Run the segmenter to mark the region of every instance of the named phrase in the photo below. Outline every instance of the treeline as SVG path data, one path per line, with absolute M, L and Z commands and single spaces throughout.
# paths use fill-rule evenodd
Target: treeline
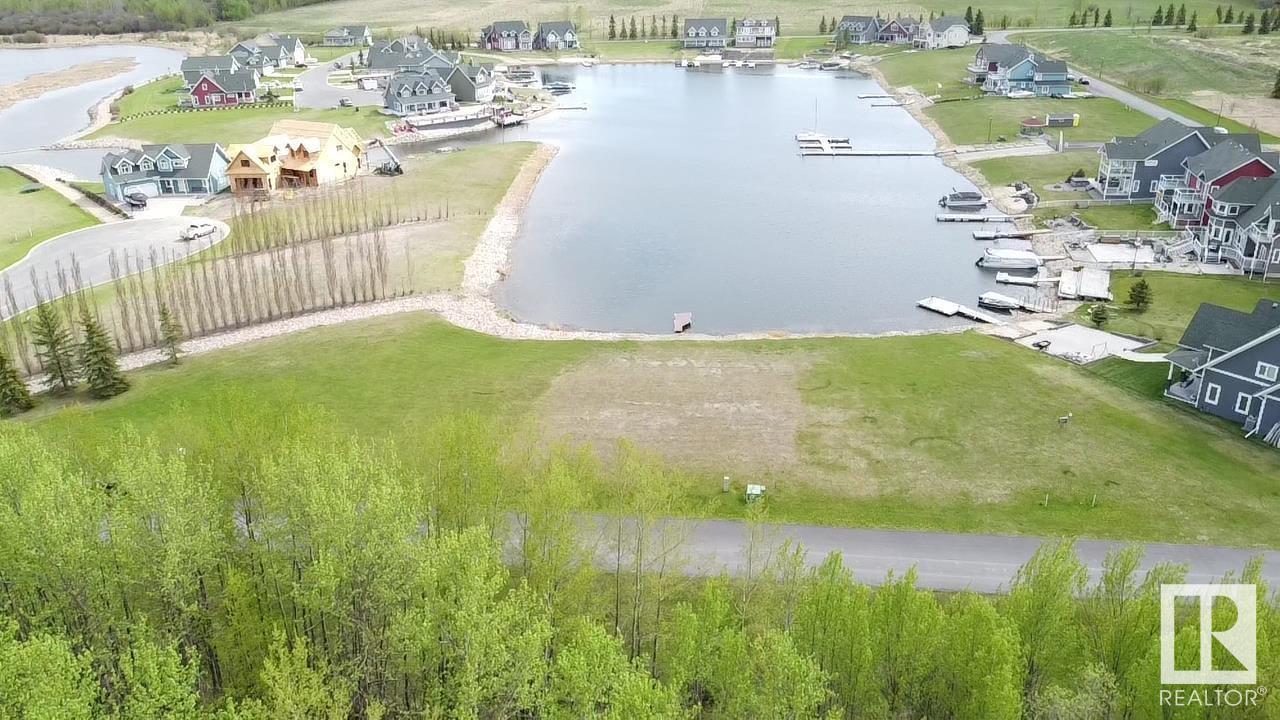
M 221 20 L 235 21 L 244 19 L 255 13 L 286 9 L 321 2 L 325 0 L 0 0 L 0 35 L 10 35 L 28 32 L 47 34 L 114 34 L 188 29 L 206 26 Z
M 345 434 L 338 419 L 313 410 L 262 407 L 254 398 L 230 398 L 201 412 L 174 415 L 176 448 L 128 431 L 70 442 L 11 425 L 0 432 L 0 717 L 117 718 L 812 718 L 1065 719 L 1263 717 L 1271 710 L 1159 707 L 1159 584 L 1184 579 L 1182 568 L 1160 566 L 1141 576 L 1136 549 L 1111 554 L 1095 584 L 1068 543 L 1045 546 L 1019 571 L 1007 596 L 938 595 L 917 587 L 913 573 L 873 588 L 857 583 L 840 555 L 807 569 L 800 549 L 778 544 L 756 523 L 737 576 L 705 579 L 688 560 L 684 527 L 673 521 L 687 481 L 623 448 L 610 468 L 568 449 L 532 456 L 523 441 L 472 417 L 442 418 L 405 444 L 407 455 Z M 1259 684 L 1273 685 L 1280 656 L 1280 610 L 1260 588 Z M 1190 620 L 1178 635 L 1182 666 L 1192 666 L 1198 651 L 1197 626 Z M 1215 608 L 1215 627 L 1230 626 L 1230 608 Z M 618 513 L 607 520 L 584 514 L 603 505 Z M 1242 578 L 1256 581 L 1259 567 L 1251 564 Z

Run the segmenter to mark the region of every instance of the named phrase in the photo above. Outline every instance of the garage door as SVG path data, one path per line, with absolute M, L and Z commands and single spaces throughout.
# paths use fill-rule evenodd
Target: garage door
M 160 193 L 158 185 L 155 181 L 148 181 L 128 185 L 123 188 L 124 194 L 140 193 L 150 197 L 158 197 Z

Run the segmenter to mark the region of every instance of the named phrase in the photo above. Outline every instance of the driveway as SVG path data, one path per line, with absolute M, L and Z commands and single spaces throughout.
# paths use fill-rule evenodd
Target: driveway
M 73 261 L 79 264 L 81 278 L 86 285 L 96 285 L 111 281 L 110 257 L 112 252 L 147 255 L 152 249 L 165 252 L 173 259 L 197 252 L 225 239 L 229 229 L 223 222 L 202 218 L 186 216 L 131 220 L 96 226 L 61 235 L 39 244 L 22 260 L 0 273 L 0 282 L 10 284 L 20 313 L 36 305 L 33 275 L 39 280 L 42 292 L 48 284 L 54 295 L 59 295 L 57 277 L 59 268 L 69 272 Z M 178 240 L 180 231 L 192 222 L 212 222 L 218 229 L 214 236 L 188 243 Z M 4 316 L 8 318 L 10 308 L 6 307 Z
M 295 92 L 294 103 L 297 107 L 322 109 L 337 107 L 341 98 L 348 97 L 354 105 L 365 107 L 383 107 L 383 92 L 376 90 L 368 91 L 364 90 L 340 88 L 329 85 L 328 78 L 335 62 L 340 62 L 345 66 L 355 54 L 354 52 L 331 61 L 318 63 L 296 77 L 293 84 L 302 88 L 302 92 Z

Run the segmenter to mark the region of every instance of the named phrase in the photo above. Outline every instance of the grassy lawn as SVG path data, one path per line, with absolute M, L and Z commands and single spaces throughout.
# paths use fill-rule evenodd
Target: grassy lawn
M 1107 329 L 1150 338 L 1171 344 L 1176 342 L 1201 303 L 1207 302 L 1244 311 L 1251 311 L 1262 297 L 1280 300 L 1280 284 L 1266 284 L 1240 276 L 1196 276 L 1172 273 L 1145 272 L 1140 275 L 1145 278 L 1151 288 L 1154 300 L 1145 312 L 1134 311 L 1126 307 L 1129 289 L 1138 277 L 1127 273 L 1112 273 L 1112 288 L 1116 301 Z M 1079 321 L 1088 322 L 1084 307 L 1077 313 Z
M 939 103 L 927 109 L 926 113 L 937 122 L 954 144 L 982 144 L 1002 136 L 1011 140 L 1017 137 L 1021 119 L 1033 116 L 1042 116 L 1048 113 L 1077 113 L 1082 117 L 1078 127 L 1062 129 L 1067 141 L 1091 142 L 1106 141 L 1115 136 L 1137 134 L 1154 124 L 1150 117 L 1109 98 L 1071 99 L 1036 98 L 1032 99 L 1012 99 L 1000 97 L 986 97 L 981 99 Z
M 307 45 L 307 55 L 314 58 L 320 62 L 329 62 L 339 57 L 364 49 L 365 48 L 337 47 L 329 47 L 318 45 Z
M 120 116 L 128 116 L 152 111 L 172 109 L 178 107 L 178 94 L 183 86 L 182 76 L 174 76 L 161 79 L 136 87 L 132 92 L 121 97 L 116 103 Z
M 1263 143 L 1280 143 L 1280 137 L 1264 132 L 1220 114 L 1215 110 L 1210 110 L 1199 106 L 1187 100 L 1165 97 L 1145 96 L 1150 100 L 1170 110 L 1198 123 L 1208 126 L 1218 126 L 1227 128 L 1232 133 L 1258 133 Z
M 774 376 L 787 398 L 758 394 L 759 405 L 800 417 L 798 430 L 778 453 L 795 453 L 796 462 L 765 472 L 736 472 L 736 484 L 757 480 L 768 484 L 770 520 L 953 530 L 1053 534 L 1276 545 L 1280 530 L 1271 520 L 1280 507 L 1274 484 L 1280 456 L 1224 427 L 1133 392 L 1117 392 L 1116 381 L 986 336 L 971 334 L 897 338 L 734 343 L 601 344 L 503 341 L 452 328 L 426 315 L 413 314 L 311 331 L 190 359 L 180 368 L 134 372 L 135 389 L 114 400 L 61 410 L 46 409 L 31 417 L 37 427 L 72 446 L 94 447 L 127 423 L 172 445 L 193 449 L 227 441 L 225 426 L 272 427 L 300 404 L 320 404 L 345 430 L 396 443 L 409 463 L 430 462 L 414 453 L 424 428 L 441 415 L 468 412 L 513 424 L 546 419 L 548 394 L 591 365 L 610 368 L 610 382 L 637 383 L 627 390 L 675 407 L 663 432 L 694 444 L 704 462 L 686 466 L 693 482 L 683 507 L 690 513 L 739 518 L 746 510 L 739 497 L 719 493 L 722 463 L 733 463 L 719 439 L 685 435 L 685 424 L 697 420 L 682 403 L 702 382 L 686 359 L 715 356 L 732 366 L 797 367 L 799 374 Z M 648 373 L 671 366 L 683 381 L 655 397 Z M 628 402 L 598 394 L 600 417 L 629 416 Z M 571 428 L 589 432 L 596 415 L 574 419 Z M 731 372 L 714 394 L 739 391 Z M 736 443 L 742 430 L 727 422 L 720 431 Z M 1061 430 L 1055 419 L 1069 410 L 1077 420 Z M 570 412 L 591 412 L 592 392 L 585 399 Z M 1187 508 L 1195 508 L 1197 523 L 1185 523 Z
M 969 97 L 981 94 L 979 90 L 963 82 L 966 76 L 965 69 L 973 57 L 974 51 L 966 48 L 929 51 L 914 51 L 906 50 L 886 55 L 876 66 L 885 77 L 889 84 L 895 87 L 910 86 L 927 95 L 939 94 L 945 97 Z
M 806 55 L 820 49 L 835 50 L 832 36 L 810 36 L 808 37 L 781 37 L 777 39 L 775 46 L 775 58 L 779 60 L 792 60 L 801 59 Z M 869 51 L 861 54 L 873 54 Z
M 0 168 L 0 217 L 5 218 L 5 230 L 0 236 L 0 268 L 7 267 L 22 259 L 31 248 L 43 241 L 61 234 L 97 224 L 97 220 L 62 196 L 42 186 L 37 191 L 23 193 L 23 189 L 32 184 L 28 179 L 7 168 Z
M 585 44 L 582 50 L 576 54 L 590 53 L 602 61 L 618 61 L 673 60 L 681 55 L 681 46 L 678 41 L 666 39 L 653 39 L 647 41 L 643 40 L 627 41 L 596 41 Z M 554 54 L 542 53 L 541 58 L 554 57 Z
M 276 120 L 293 119 L 336 123 L 352 127 L 364 138 L 385 135 L 385 123 L 388 118 L 371 109 L 305 109 L 296 111 L 288 106 L 197 111 L 144 117 L 110 124 L 90 137 L 122 137 L 157 143 L 176 142 L 216 142 L 224 144 L 248 142 L 262 138 Z
M 1062 183 L 1078 169 L 1084 169 L 1088 176 L 1095 175 L 1098 164 L 1098 154 L 1092 150 L 1079 150 L 1047 155 L 997 158 L 975 162 L 973 166 L 980 171 L 992 185 L 1011 185 L 1017 181 L 1024 181 L 1031 185 L 1042 200 L 1075 199 L 1085 197 L 1081 192 L 1046 190 L 1045 185 Z
M 1078 208 L 1067 206 L 1041 207 L 1033 211 L 1034 219 L 1040 224 L 1045 224 L 1049 220 L 1068 216 L 1074 213 L 1087 223 L 1102 230 L 1168 230 L 1165 224 L 1155 225 L 1156 215 L 1153 205 L 1138 204 L 1136 205 L 1101 206 Z

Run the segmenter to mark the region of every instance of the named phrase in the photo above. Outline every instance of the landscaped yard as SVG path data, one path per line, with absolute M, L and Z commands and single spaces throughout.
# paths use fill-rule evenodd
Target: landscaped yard
M 388 118 L 371 109 L 348 108 L 344 109 L 307 109 L 295 110 L 290 107 L 245 107 L 229 109 L 196 111 L 142 117 L 111 124 L 94 133 L 91 137 L 122 137 L 157 143 L 178 142 L 204 143 L 215 142 L 223 144 L 251 142 L 264 136 L 276 120 L 289 119 L 329 122 L 352 127 L 365 139 L 386 135 L 385 124 Z
M 0 168 L 0 216 L 5 219 L 4 229 L 0 236 L 0 268 L 7 267 L 22 259 L 31 248 L 43 241 L 58 235 L 97 224 L 97 220 L 62 196 L 43 186 L 31 192 L 22 191 L 34 185 L 30 180 L 7 168 Z
M 1268 298 L 1280 301 L 1280 283 L 1265 283 L 1240 276 L 1196 276 L 1170 273 L 1144 272 L 1140 277 L 1145 278 L 1152 289 L 1154 300 L 1145 312 L 1137 312 L 1127 306 L 1129 289 L 1137 280 L 1137 276 L 1126 273 L 1112 273 L 1112 288 L 1115 298 L 1107 329 L 1150 338 L 1171 344 L 1176 342 L 1201 303 L 1207 302 L 1244 311 L 1252 311 L 1259 299 Z M 1079 321 L 1088 323 L 1087 306 L 1077 313 Z
M 43 431 L 63 438 L 68 447 L 95 447 L 126 423 L 198 455 L 202 446 L 227 442 L 228 423 L 234 428 L 273 427 L 301 404 L 319 404 L 346 430 L 395 442 L 409 463 L 423 463 L 421 433 L 443 414 L 473 413 L 511 425 L 534 421 L 548 440 L 593 441 L 608 457 L 614 437 L 626 437 L 688 471 L 695 481 L 684 505 L 686 512 L 739 518 L 746 510 L 738 494 L 720 494 L 721 476 L 767 484 L 770 520 L 971 531 L 1056 534 L 1274 545 L 1280 540 L 1274 479 L 1280 471 L 1280 456 L 1222 425 L 1114 386 L 1113 381 L 998 339 L 972 334 L 898 338 L 729 343 L 602 344 L 504 341 L 461 331 L 420 313 L 313 331 L 190 359 L 180 368 L 136 372 L 134 390 L 114 400 L 32 418 Z M 1064 429 L 1056 419 L 1070 411 L 1075 419 Z M 1185 522 L 1191 507 L 1198 522 Z
M 972 163 L 993 186 L 1010 185 L 1018 181 L 1027 182 L 1042 200 L 1079 199 L 1086 197 L 1082 192 L 1047 190 L 1046 185 L 1062 183 L 1078 170 L 1084 169 L 1086 176 L 1093 177 L 1096 173 L 1099 161 L 1097 152 L 1093 150 L 1078 150 L 1055 154 L 998 158 Z
M 1078 113 L 1081 117 L 1079 127 L 1061 128 L 1066 141 L 1095 142 L 1106 141 L 1116 136 L 1138 134 L 1156 122 L 1150 117 L 1109 98 L 1069 99 L 1036 98 L 1030 99 L 1012 99 L 992 96 L 974 100 L 962 100 L 937 104 L 927 109 L 926 114 L 937 122 L 953 143 L 962 145 L 994 142 L 1000 135 L 1010 140 L 1017 139 L 1021 120 L 1034 116 L 1042 117 L 1046 114 Z M 1056 136 L 1058 129 L 1049 130 Z
M 1077 208 L 1070 206 L 1056 206 L 1036 208 L 1033 212 L 1034 218 L 1038 224 L 1044 224 L 1050 219 L 1066 217 L 1074 213 L 1091 226 L 1104 230 L 1169 230 L 1168 226 L 1164 224 L 1156 225 L 1156 214 L 1153 206 L 1149 204 L 1136 204 L 1132 205 L 1096 206 Z
M 160 79 L 134 88 L 132 92 L 124 95 L 115 103 L 121 117 L 159 110 L 166 110 L 178 107 L 179 93 L 184 87 L 183 78 L 179 75 Z

